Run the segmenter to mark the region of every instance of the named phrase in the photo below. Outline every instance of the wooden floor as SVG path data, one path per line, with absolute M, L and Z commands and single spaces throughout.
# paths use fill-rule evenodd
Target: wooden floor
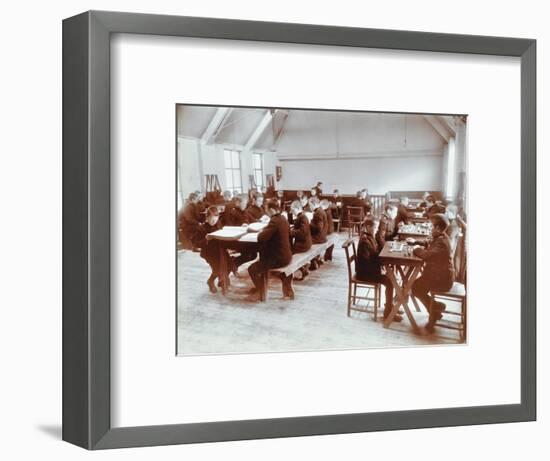
M 265 303 L 247 301 L 248 290 L 253 286 L 246 269 L 248 265 L 240 266 L 240 279 L 230 275 L 232 285 L 227 296 L 210 293 L 205 281 L 210 274 L 210 268 L 198 253 L 182 250 L 178 252 L 178 355 L 298 351 L 313 350 L 332 350 L 414 346 L 459 343 L 458 332 L 439 328 L 431 335 L 414 335 L 405 316 L 402 323 L 394 323 L 387 329 L 383 328 L 382 320 L 374 321 L 372 313 L 352 312 L 351 317 L 347 317 L 347 272 L 345 254 L 340 245 L 335 245 L 333 261 L 326 263 L 302 281 L 294 282 L 295 300 L 282 300 L 281 281 L 271 276 L 269 284 L 269 300 Z M 427 313 L 415 313 L 415 318 L 420 325 L 427 323 Z M 459 306 L 448 301 L 447 310 L 456 310 Z M 348 234 L 341 233 L 340 237 L 343 242 Z

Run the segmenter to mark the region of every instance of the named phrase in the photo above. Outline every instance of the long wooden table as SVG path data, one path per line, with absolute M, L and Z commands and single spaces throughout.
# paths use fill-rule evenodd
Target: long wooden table
M 393 309 L 384 322 L 384 327 L 387 329 L 402 306 L 415 333 L 419 333 L 419 328 L 409 307 L 408 302 L 411 295 L 412 286 L 419 274 L 423 265 L 423 260 L 413 255 L 412 254 L 412 247 L 409 247 L 410 251 L 410 255 L 406 252 L 407 245 L 400 242 L 390 242 L 386 242 L 379 256 L 382 265 L 385 266 L 387 275 L 393 285 L 395 293 Z M 413 297 L 412 298 L 417 310 L 420 310 Z M 401 285 L 398 280 L 397 274 L 400 274 Z
M 259 251 L 259 244 L 257 238 L 259 233 L 268 223 L 254 223 L 253 225 L 246 227 L 225 226 L 220 230 L 207 235 L 207 239 L 216 239 L 219 244 L 220 258 L 219 277 L 222 294 L 226 296 L 229 284 L 229 264 L 227 250 L 230 249 L 238 251 L 247 249 Z

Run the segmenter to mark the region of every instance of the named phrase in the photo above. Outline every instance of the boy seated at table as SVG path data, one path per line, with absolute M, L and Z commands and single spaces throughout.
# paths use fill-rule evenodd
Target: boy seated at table
M 247 212 L 253 222 L 255 221 L 259 221 L 265 213 L 263 204 L 264 198 L 261 193 L 256 193 L 254 197 L 254 201 L 247 207 Z
M 309 221 L 303 210 L 300 201 L 296 200 L 291 204 L 291 214 L 293 218 L 293 226 L 290 230 L 292 254 L 301 253 L 307 251 L 312 247 L 312 241 Z M 300 269 L 303 278 L 307 276 L 309 272 L 307 264 Z
M 267 225 L 258 235 L 257 240 L 260 245 L 259 260 L 250 265 L 248 271 L 254 286 L 250 291 L 251 296 L 250 300 L 258 300 L 254 295 L 261 294 L 268 271 L 272 269 L 285 266 L 291 262 L 292 254 L 290 243 L 290 228 L 287 219 L 281 215 L 281 211 L 276 200 L 270 198 L 266 205 L 266 212 L 270 219 Z M 292 275 L 288 277 L 282 276 L 283 292 L 284 297 L 294 298 L 294 292 L 292 286 Z
M 397 207 L 397 214 L 395 220 L 396 229 L 399 229 L 400 226 L 409 224 L 409 217 L 407 209 L 409 205 L 409 201 L 408 197 L 401 197 L 399 205 Z
M 373 218 L 369 216 L 364 220 L 365 230 L 360 237 L 357 250 L 357 257 L 355 266 L 356 270 L 356 278 L 366 282 L 383 284 L 385 288 L 385 306 L 383 314 L 384 320 L 388 317 L 393 307 L 393 286 L 390 279 L 381 272 L 381 265 L 379 259 L 379 250 L 374 234 L 375 223 Z M 401 316 L 398 312 L 394 317 L 394 321 L 399 322 L 403 320 Z
M 426 205 L 426 209 L 424 213 L 426 217 L 431 218 L 433 215 L 438 214 L 444 214 L 446 210 L 444 206 L 438 203 L 437 204 L 434 196 L 430 194 L 425 199 Z
M 231 226 L 245 226 L 253 222 L 247 210 L 248 198 L 246 194 L 239 194 L 234 199 L 235 206 L 230 211 L 226 220 L 225 224 Z M 230 260 L 230 269 L 235 276 L 239 277 L 238 268 L 242 265 L 257 258 L 257 253 L 253 248 L 244 247 L 239 249 L 239 256 L 232 256 Z
M 197 245 L 201 248 L 200 255 L 211 266 L 211 274 L 207 280 L 207 284 L 211 293 L 216 293 L 215 279 L 219 278 L 220 252 L 219 244 L 218 240 L 214 239 L 207 240 L 206 235 L 220 229 L 221 225 L 219 221 L 219 212 L 216 206 L 210 206 L 206 211 L 205 223 L 199 225 L 197 232 Z
M 376 234 L 376 241 L 380 252 L 384 246 L 386 241 L 392 241 L 397 234 L 397 230 L 395 224 L 395 219 L 397 215 L 397 208 L 392 204 L 385 204 L 384 211 L 380 219 L 378 230 Z
M 330 207 L 330 203 L 327 199 L 323 199 L 320 203 L 322 209 L 326 215 L 326 219 L 325 232 L 327 236 L 334 232 L 334 225 L 332 211 Z M 332 256 L 334 245 L 331 245 L 326 251 L 324 257 L 324 261 L 332 261 Z
M 311 197 L 309 200 L 309 206 L 313 214 L 313 216 L 310 225 L 312 240 L 313 244 L 325 243 L 327 241 L 326 232 L 327 225 L 326 220 L 326 214 L 320 206 L 320 200 L 316 197 Z M 323 263 L 319 255 L 311 263 L 310 270 L 316 270 L 318 266 L 323 264 Z
M 425 327 L 427 331 L 432 331 L 436 322 L 442 318 L 442 313 L 447 306 L 443 303 L 437 301 L 429 295 L 430 291 L 446 292 L 452 288 L 454 280 L 454 268 L 451 253 L 451 243 L 446 231 L 449 224 L 448 218 L 443 214 L 437 213 L 430 218 L 433 226 L 432 233 L 432 238 L 423 243 L 415 241 L 411 243 L 418 243 L 428 246 L 424 249 L 416 245 L 412 253 L 426 262 L 421 276 L 414 283 L 412 287 L 412 294 L 424 304 L 429 313 L 429 320 Z

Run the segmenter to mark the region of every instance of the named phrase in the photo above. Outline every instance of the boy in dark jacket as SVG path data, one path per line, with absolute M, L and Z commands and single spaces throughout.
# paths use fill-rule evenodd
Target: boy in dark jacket
M 264 208 L 264 198 L 262 194 L 256 194 L 254 198 L 254 202 L 250 204 L 246 210 L 252 222 L 259 221 L 261 217 L 265 215 Z
M 270 199 L 267 203 L 266 210 L 270 220 L 267 226 L 259 233 L 257 238 L 259 243 L 261 244 L 259 260 L 250 265 L 248 271 L 254 285 L 251 291 L 251 295 L 261 292 L 263 285 L 263 281 L 270 269 L 285 266 L 291 262 L 292 254 L 290 243 L 290 229 L 287 219 L 281 215 L 281 211 L 276 200 Z M 282 277 L 283 287 L 283 295 L 294 299 L 294 292 L 292 288 L 292 274 L 291 277 Z
M 326 232 L 327 225 L 326 220 L 327 220 L 326 215 L 320 206 L 320 200 L 316 197 L 311 197 L 309 200 L 309 206 L 313 214 L 313 216 L 310 225 L 312 240 L 312 244 L 324 243 L 327 241 Z M 319 255 L 318 257 L 311 261 L 310 270 L 316 270 L 318 266 L 323 264 Z
M 290 231 L 292 251 L 293 254 L 308 251 L 312 245 L 312 241 L 309 221 L 303 210 L 299 200 L 295 200 L 291 205 L 291 211 L 290 215 L 293 219 L 293 226 Z M 307 264 L 299 269 L 303 280 L 309 273 L 308 266 L 310 264 Z
M 425 261 L 425 266 L 421 277 L 416 280 L 412 287 L 412 294 L 422 302 L 426 307 L 430 315 L 426 328 L 428 331 L 432 331 L 436 322 L 442 318 L 442 313 L 446 307 L 444 303 L 435 301 L 429 294 L 430 291 L 447 291 L 452 288 L 454 281 L 454 268 L 451 253 L 451 243 L 445 231 L 449 224 L 448 218 L 443 214 L 434 214 L 431 219 L 433 225 L 432 234 L 432 238 L 426 244 L 428 248 L 415 247 L 413 254 Z
M 207 235 L 221 228 L 219 220 L 219 213 L 217 207 L 212 206 L 207 209 L 205 223 L 199 225 L 197 232 L 197 244 L 201 249 L 200 256 L 207 261 L 211 268 L 211 276 L 206 280 L 211 293 L 216 293 L 217 290 L 214 282 L 219 276 L 220 254 L 219 242 L 215 239 L 207 239 Z
M 321 208 L 325 214 L 326 220 L 325 232 L 327 236 L 334 232 L 334 227 L 332 211 L 330 208 L 330 203 L 327 199 L 323 199 L 320 203 L 321 204 Z M 326 251 L 324 257 L 324 261 L 332 261 L 332 254 L 334 249 L 334 245 L 331 245 Z
M 357 279 L 373 283 L 379 283 L 385 286 L 385 306 L 383 316 L 385 320 L 391 312 L 393 307 L 393 286 L 389 278 L 381 273 L 381 265 L 379 259 L 379 250 L 374 234 L 374 221 L 370 216 L 364 222 L 366 231 L 362 233 L 358 243 L 356 264 L 355 266 Z M 397 313 L 394 318 L 394 321 L 398 322 L 402 321 L 402 317 Z
M 290 231 L 291 238 L 293 238 L 292 249 L 292 254 L 304 252 L 310 249 L 312 245 L 312 241 L 309 221 L 302 209 L 300 202 L 296 200 L 291 205 L 291 212 L 293 216 L 293 220 L 294 224 L 292 229 Z
M 376 234 L 376 239 L 378 247 L 381 252 L 384 246 L 386 241 L 394 240 L 393 239 L 397 234 L 395 223 L 395 219 L 397 215 L 397 208 L 391 204 L 387 204 L 384 209 L 384 212 L 380 219 L 378 230 Z

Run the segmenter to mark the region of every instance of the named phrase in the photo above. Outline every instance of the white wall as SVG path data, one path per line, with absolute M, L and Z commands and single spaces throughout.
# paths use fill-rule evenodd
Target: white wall
M 418 156 L 416 157 L 398 157 L 334 160 L 311 160 L 279 161 L 282 168 L 282 179 L 278 187 L 285 189 L 308 189 L 318 181 L 322 181 L 324 191 L 328 192 L 338 188 L 342 194 L 351 194 L 363 188 L 367 188 L 370 194 L 384 194 L 390 190 L 440 190 L 442 186 L 442 156 Z

